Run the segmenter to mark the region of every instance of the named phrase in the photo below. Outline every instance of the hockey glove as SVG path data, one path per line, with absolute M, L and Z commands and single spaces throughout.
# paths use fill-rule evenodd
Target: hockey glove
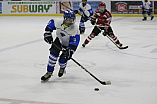
M 77 14 L 78 14 L 78 10 L 74 10 L 74 13 Z
M 88 17 L 84 17 L 83 15 L 82 19 L 85 23 L 88 19 Z
M 105 29 L 103 33 L 101 33 L 105 36 L 108 35 L 107 31 Z
M 44 33 L 44 38 L 45 42 L 48 42 L 46 43 L 51 44 L 52 41 L 53 43 L 53 38 L 51 33 Z
M 95 25 L 96 21 L 96 18 L 91 18 L 91 24 L 94 25 Z
M 102 32 L 103 36 L 105 36 L 107 35 L 107 32 L 104 30 L 103 34 Z
M 105 26 L 104 29 L 104 30 L 108 31 L 109 26 Z
M 108 26 L 105 26 L 104 28 L 104 32 L 102 33 L 104 36 L 108 35 Z
M 65 51 L 66 55 L 66 59 L 69 60 L 71 59 L 72 55 L 74 52 L 75 51 L 70 48 L 67 48 Z

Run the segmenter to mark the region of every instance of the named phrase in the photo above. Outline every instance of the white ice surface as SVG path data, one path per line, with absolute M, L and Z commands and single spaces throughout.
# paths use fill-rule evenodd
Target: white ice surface
M 62 78 L 58 78 L 57 74 L 59 69 L 58 62 L 53 75 L 49 82 L 45 83 L 40 83 L 40 78 L 46 71 L 46 66 L 48 59 L 50 45 L 43 41 L 43 37 L 44 29 L 48 22 L 53 17 L 0 17 L 0 104 L 70 104 L 157 104 L 157 22 L 156 18 L 152 21 L 141 21 L 142 17 L 113 17 L 111 25 L 115 34 L 124 45 L 128 45 L 130 47 L 125 50 L 119 50 L 107 37 L 103 37 L 101 33 L 96 37 L 84 48 L 80 46 L 86 38 L 92 31 L 93 27 L 88 21 L 86 24 L 87 28 L 85 34 L 81 35 L 81 40 L 78 49 L 72 57 L 76 60 L 88 70 L 101 80 L 104 81 L 110 80 L 112 84 L 107 86 L 102 85 L 94 79 L 80 67 L 72 61 L 70 60 L 66 69 L 67 73 Z M 94 90 L 97 86 L 100 90 L 95 92 Z M 77 25 L 79 22 L 79 18 L 77 18 Z

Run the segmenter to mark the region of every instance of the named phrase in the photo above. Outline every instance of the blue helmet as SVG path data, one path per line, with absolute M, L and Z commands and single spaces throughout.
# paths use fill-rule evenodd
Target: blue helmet
M 69 26 L 75 23 L 75 21 L 76 17 L 74 12 L 70 10 L 68 10 L 64 11 L 64 15 L 63 13 L 64 19 L 64 24 L 68 26 Z M 73 22 L 71 23 L 67 23 L 66 20 L 68 19 L 73 19 Z

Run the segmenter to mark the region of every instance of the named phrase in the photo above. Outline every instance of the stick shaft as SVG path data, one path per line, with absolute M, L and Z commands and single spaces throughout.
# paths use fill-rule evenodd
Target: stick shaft
M 106 85 L 106 83 L 101 81 L 94 75 L 90 72 L 78 62 L 74 59 L 72 57 L 71 60 L 72 60 L 79 66 L 83 69 L 95 79 L 100 83 L 104 85 Z M 62 51 L 62 49 L 54 43 L 53 42 L 51 43 L 61 51 L 64 53 L 66 52 Z

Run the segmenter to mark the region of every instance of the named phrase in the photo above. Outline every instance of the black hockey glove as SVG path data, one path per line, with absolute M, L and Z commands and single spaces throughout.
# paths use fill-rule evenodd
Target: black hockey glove
M 74 52 L 75 51 L 70 48 L 67 48 L 65 51 L 66 55 L 66 59 L 69 60 L 71 59 L 72 55 Z
M 88 19 L 88 17 L 82 17 L 82 19 L 85 23 Z
M 106 27 L 108 26 L 104 27 L 104 32 L 102 33 L 104 36 L 108 35 L 108 27 Z
M 102 32 L 103 36 L 105 36 L 107 35 L 107 32 L 104 30 L 103 34 Z
M 77 14 L 78 14 L 78 10 L 74 10 L 74 13 Z
M 51 44 L 53 42 L 53 38 L 51 33 L 44 33 L 44 40 L 49 44 Z
M 96 19 L 95 18 L 91 18 L 91 24 L 94 25 L 95 25 L 96 21 Z
M 108 35 L 108 31 L 106 30 L 104 30 L 103 34 L 102 32 L 103 36 L 107 36 Z
M 152 11 L 152 9 L 149 9 L 150 14 Z

